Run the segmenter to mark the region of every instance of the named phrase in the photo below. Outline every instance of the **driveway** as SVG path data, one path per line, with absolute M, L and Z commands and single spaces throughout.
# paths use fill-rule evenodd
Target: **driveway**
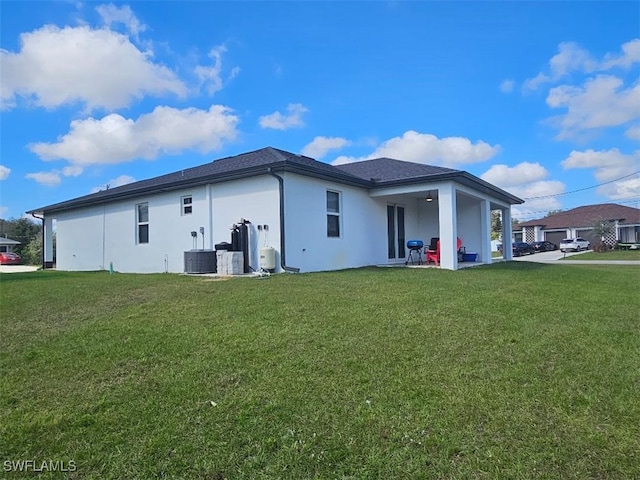
M 18 265 L 0 265 L 0 273 L 21 273 L 37 271 L 39 267 L 34 266 Z
M 640 265 L 640 261 L 626 260 L 577 260 L 561 261 L 561 259 L 565 257 L 570 257 L 586 253 L 589 251 L 579 252 L 569 252 L 563 253 L 559 250 L 556 251 L 544 252 L 518 257 L 514 257 L 514 261 L 520 261 L 550 264 L 575 265 Z

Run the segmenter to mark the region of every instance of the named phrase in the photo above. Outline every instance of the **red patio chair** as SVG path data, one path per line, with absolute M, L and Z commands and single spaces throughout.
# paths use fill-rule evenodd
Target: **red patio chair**
M 440 258 L 440 241 L 438 240 L 436 244 L 436 248 L 437 249 L 433 250 L 431 245 L 425 252 L 426 256 L 426 262 L 427 266 L 432 260 L 436 266 L 439 266 Z M 457 253 L 461 251 L 462 245 L 462 241 L 458 236 L 457 241 Z
M 432 260 L 437 267 L 439 265 L 440 253 L 440 242 L 441 241 L 437 240 L 436 244 L 436 248 L 437 249 L 433 250 L 431 245 L 426 251 L 426 264 L 429 265 L 429 264 Z

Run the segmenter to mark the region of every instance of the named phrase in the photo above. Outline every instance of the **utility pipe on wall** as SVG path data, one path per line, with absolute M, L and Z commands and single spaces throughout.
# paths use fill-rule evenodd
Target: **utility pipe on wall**
M 284 192 L 284 181 L 282 177 L 274 173 L 271 168 L 267 169 L 268 174 L 277 179 L 279 184 L 279 208 L 280 240 L 280 252 L 281 268 L 285 271 L 297 273 L 301 270 L 295 267 L 290 267 L 286 265 L 285 248 L 285 215 Z

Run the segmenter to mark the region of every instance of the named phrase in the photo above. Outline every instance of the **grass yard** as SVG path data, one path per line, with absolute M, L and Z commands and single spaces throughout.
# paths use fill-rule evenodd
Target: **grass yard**
M 7 472 L 7 461 L 21 460 L 74 462 L 76 470 L 65 474 L 44 472 L 37 478 L 118 479 L 281 479 L 432 479 L 624 479 L 637 478 L 640 471 L 640 321 L 639 270 L 632 266 L 552 265 L 511 262 L 453 272 L 436 269 L 378 268 L 221 281 L 174 275 L 41 272 L 1 276 L 0 357 L 0 458 L 5 478 L 31 478 L 33 473 Z
M 591 251 L 583 253 L 579 255 L 574 255 L 564 258 L 564 260 L 625 260 L 640 261 L 640 250 L 613 250 L 611 251 L 599 253 Z

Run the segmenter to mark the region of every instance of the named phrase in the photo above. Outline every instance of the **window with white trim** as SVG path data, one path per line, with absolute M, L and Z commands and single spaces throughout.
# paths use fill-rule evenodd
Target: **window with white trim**
M 136 225 L 137 229 L 136 234 L 136 239 L 138 244 L 145 244 L 149 243 L 149 212 L 148 203 L 142 203 L 136 205 Z
M 340 194 L 339 192 L 327 190 L 326 194 L 327 214 L 327 237 L 340 237 Z
M 187 195 L 189 196 L 185 196 L 181 197 L 181 214 L 183 215 L 187 215 L 192 214 L 193 210 L 193 206 L 192 195 Z

